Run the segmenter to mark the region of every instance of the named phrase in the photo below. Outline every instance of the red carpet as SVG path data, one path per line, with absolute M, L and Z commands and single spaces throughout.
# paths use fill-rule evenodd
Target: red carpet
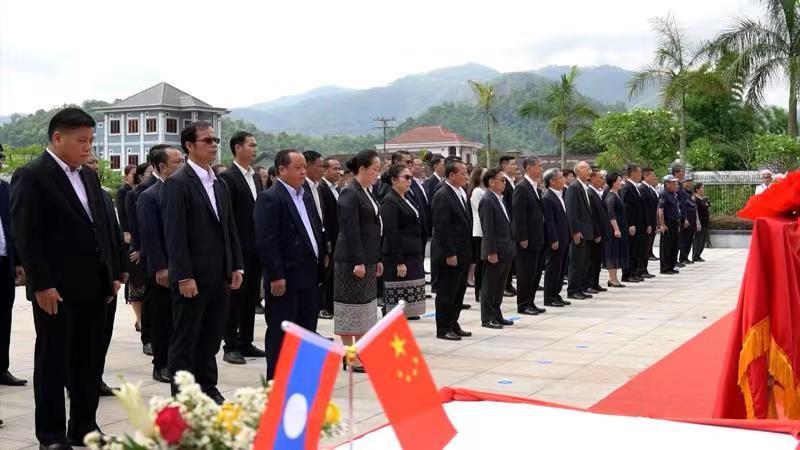
M 706 419 L 710 418 L 715 401 L 733 319 L 733 313 L 730 313 L 638 375 L 590 408 L 591 412 L 648 417 L 672 417 Z

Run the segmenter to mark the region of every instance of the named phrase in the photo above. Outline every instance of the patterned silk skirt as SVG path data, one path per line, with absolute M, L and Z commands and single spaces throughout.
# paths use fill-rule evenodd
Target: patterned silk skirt
M 146 293 L 147 281 L 147 276 L 143 266 L 137 263 L 129 262 L 129 278 L 126 287 L 126 303 L 143 302 Z
M 425 314 L 426 307 L 425 300 L 425 289 L 424 256 L 422 254 L 406 257 L 404 262 L 407 269 L 407 275 L 402 278 L 397 276 L 396 265 L 384 265 L 384 293 L 385 309 L 387 313 L 397 306 L 401 300 L 406 302 L 404 313 L 406 317 L 419 316 Z
M 365 265 L 366 273 L 363 278 L 358 278 L 353 275 L 354 264 L 343 262 L 334 262 L 334 334 L 342 336 L 364 335 L 377 321 L 377 285 L 376 272 L 377 264 Z

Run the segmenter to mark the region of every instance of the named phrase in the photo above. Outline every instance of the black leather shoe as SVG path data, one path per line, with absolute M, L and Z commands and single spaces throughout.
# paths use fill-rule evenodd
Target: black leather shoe
M 469 304 L 462 304 L 461 307 L 462 310 L 466 310 L 471 308 L 473 306 Z
M 507 285 L 504 291 L 505 296 L 515 296 L 517 295 L 517 291 L 515 287 L 512 285 Z
M 707 262 L 703 259 L 698 257 L 699 258 L 693 259 L 693 262 L 700 262 L 698 263 Z
M 561 307 L 565 306 L 563 302 L 557 299 L 553 299 L 555 300 L 545 300 L 544 303 L 545 306 L 554 307 Z
M 632 277 L 632 280 L 635 280 L 637 282 L 643 282 L 645 279 L 637 275 L 637 276 Z
M 257 304 L 255 307 L 255 314 L 257 315 L 261 315 L 265 314 L 265 312 L 264 308 L 261 304 Z
M 454 332 L 450 331 L 449 332 L 442 334 L 437 334 L 437 338 L 440 339 L 454 341 L 460 341 L 461 337 Z
M 626 287 L 624 284 L 620 283 L 615 284 L 610 281 L 608 281 L 608 285 L 609 287 L 618 288 L 622 288 Z
M 225 401 L 225 399 L 216 387 L 212 387 L 203 390 L 206 395 L 219 405 L 222 405 Z
M 244 357 L 266 357 L 266 352 L 258 348 L 251 344 L 239 352 L 239 354 Z
M 587 297 L 581 293 L 577 292 L 579 293 L 568 294 L 567 298 L 571 299 L 582 300 L 589 298 Z
M 638 278 L 632 277 L 623 277 L 621 281 L 623 282 L 630 283 L 636 283 L 640 282 Z
M 600 291 L 594 288 L 588 288 L 583 291 L 583 293 L 585 296 L 589 296 L 591 299 L 591 294 L 596 294 L 600 293 Z
M 599 286 L 594 286 L 593 289 L 599 292 L 606 292 L 608 289 L 598 285 Z
M 660 273 L 662 274 L 673 275 L 678 273 L 677 271 L 673 270 L 661 270 Z
M 593 295 L 589 293 L 586 291 L 582 291 L 581 293 L 584 297 L 589 298 L 593 298 Z
M 457 329 L 453 331 L 457 336 L 462 337 L 470 337 L 472 336 L 472 332 L 466 331 L 460 328 Z
M 540 308 L 534 305 L 533 308 L 533 309 L 537 310 L 540 314 L 546 312 L 546 309 L 542 308 Z
M 326 310 L 321 310 L 319 313 L 319 318 L 328 320 L 333 318 L 333 314 L 329 312 Z
M 557 300 L 564 306 L 568 306 L 572 304 L 572 303 L 567 300 L 561 299 Z
M 686 265 L 690 265 L 695 263 L 687 259 L 684 259 L 680 261 L 680 262 Z
M 8 371 L 0 375 L 0 384 L 10 386 L 24 386 L 27 382 L 27 380 L 21 379 L 15 377 Z
M 531 307 L 527 307 L 518 311 L 519 314 L 530 315 L 537 315 L 541 312 L 536 308 Z
M 649 257 L 649 261 L 659 261 L 659 258 L 655 256 L 652 255 Z
M 503 318 L 502 318 L 498 320 L 498 322 L 505 326 L 509 326 L 514 325 L 514 322 L 510 320 Z
M 71 450 L 74 448 L 70 445 L 65 443 L 56 443 L 52 444 L 46 445 L 40 444 L 38 449 L 43 450 Z
M 537 287 L 537 290 L 540 291 L 544 291 L 544 287 L 540 285 L 540 286 Z
M 113 389 L 107 385 L 104 381 L 101 381 L 101 383 L 99 387 L 99 395 L 102 397 L 109 397 L 114 396 L 114 389 Z
M 225 352 L 223 358 L 224 361 L 231 364 L 235 364 L 239 365 L 246 364 L 246 361 L 242 355 L 237 351 L 232 351 L 230 352 Z
M 645 272 L 638 277 L 642 278 L 647 279 L 655 278 L 655 275 L 653 274 L 648 273 L 650 272 Z
M 681 268 L 685 267 L 685 264 L 681 263 L 682 262 L 678 262 L 677 261 L 676 266 Z
M 410 316 L 406 318 L 408 319 L 406 320 L 412 321 L 416 320 L 420 320 L 420 316 Z
M 153 380 L 163 383 L 170 383 L 171 379 L 169 375 L 169 370 L 166 368 L 158 369 L 154 368 L 152 374 Z
M 148 356 L 153 356 L 152 344 L 150 343 L 143 345 L 142 350 L 143 354 L 147 355 Z
M 482 327 L 493 329 L 500 329 L 504 328 L 502 324 L 496 321 L 490 321 L 486 322 L 482 322 Z

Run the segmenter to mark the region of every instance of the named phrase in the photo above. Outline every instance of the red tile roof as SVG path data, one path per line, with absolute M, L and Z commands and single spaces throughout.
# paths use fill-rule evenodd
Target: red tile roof
M 449 130 L 440 125 L 436 126 L 429 126 L 417 127 L 402 134 L 387 142 L 387 144 L 415 144 L 447 142 L 473 142 Z

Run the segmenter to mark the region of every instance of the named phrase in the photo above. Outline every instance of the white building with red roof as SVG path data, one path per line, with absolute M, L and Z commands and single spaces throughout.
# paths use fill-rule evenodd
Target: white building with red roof
M 459 156 L 466 164 L 477 164 L 477 150 L 482 149 L 483 145 L 477 142 L 471 141 L 440 125 L 417 127 L 405 132 L 386 143 L 386 152 L 393 152 L 401 150 L 417 153 L 424 149 L 430 153 L 445 156 Z M 384 144 L 378 144 L 375 149 L 382 150 Z

